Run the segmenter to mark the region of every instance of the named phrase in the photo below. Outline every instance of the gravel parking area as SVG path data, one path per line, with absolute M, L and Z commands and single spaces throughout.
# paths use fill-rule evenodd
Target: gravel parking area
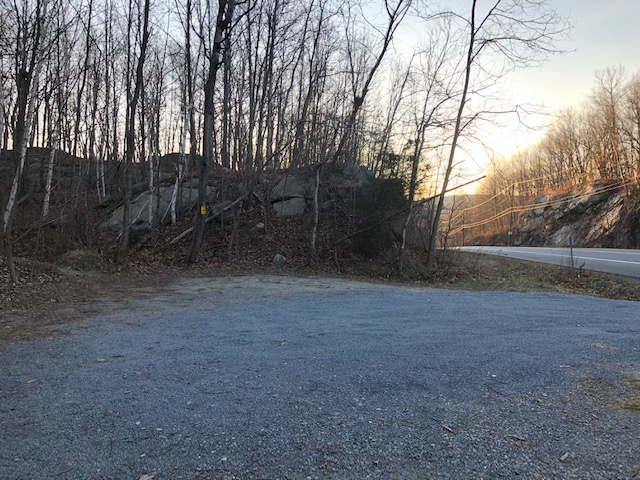
M 560 295 L 444 291 L 317 278 L 264 276 L 182 280 L 162 287 L 140 289 L 129 300 L 107 299 L 95 306 L 97 312 L 85 320 L 51 327 L 46 338 L 0 344 L 0 478 L 113 479 L 423 479 L 540 478 L 621 479 L 640 478 L 640 303 Z

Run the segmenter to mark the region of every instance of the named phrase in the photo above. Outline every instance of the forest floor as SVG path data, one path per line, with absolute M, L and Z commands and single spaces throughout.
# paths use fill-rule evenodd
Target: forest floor
M 411 255 L 406 263 L 406 277 L 402 280 L 394 270 L 394 263 L 388 259 L 360 260 L 342 264 L 341 272 L 337 271 L 335 264 L 327 259 L 310 266 L 302 259 L 290 260 L 280 268 L 258 256 L 233 262 L 218 258 L 203 258 L 199 263 L 188 268 L 176 258 L 160 255 L 158 248 L 150 247 L 129 260 L 125 267 L 115 268 L 98 253 L 80 250 L 70 252 L 51 264 L 19 258 L 16 262 L 18 284 L 11 284 L 4 259 L 0 257 L 0 343 L 51 335 L 49 326 L 81 319 L 93 313 L 98 299 L 110 298 L 119 302 L 136 296 L 142 291 L 161 287 L 182 278 L 280 275 L 303 277 L 321 277 L 329 281 L 353 280 L 472 291 L 488 291 L 539 292 L 586 295 L 617 299 L 640 301 L 640 282 L 585 271 L 580 278 L 573 278 L 567 268 L 468 253 L 452 252 L 440 260 L 436 274 L 425 276 L 420 270 L 421 256 Z

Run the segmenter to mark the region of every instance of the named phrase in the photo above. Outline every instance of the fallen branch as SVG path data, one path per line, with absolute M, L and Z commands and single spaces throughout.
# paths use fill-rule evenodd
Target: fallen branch
M 232 208 L 241 202 L 244 196 L 240 196 L 233 202 L 216 211 L 212 212 L 213 213 L 204 220 L 205 224 L 206 223 L 217 218 L 226 211 Z M 169 245 L 176 243 L 194 230 L 193 226 L 183 232 L 167 243 Z

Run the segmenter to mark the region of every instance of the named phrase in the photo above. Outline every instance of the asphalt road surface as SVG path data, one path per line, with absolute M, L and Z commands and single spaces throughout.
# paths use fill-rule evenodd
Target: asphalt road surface
M 531 478 L 630 479 L 640 475 L 640 303 L 558 295 L 443 291 L 332 280 L 279 277 L 184 280 L 159 290 L 142 289 L 134 299 L 104 300 L 97 315 L 53 328 L 48 338 L 0 345 L 0 478 L 5 479 L 365 479 L 492 479 Z
M 585 248 L 573 248 L 574 267 L 587 270 L 596 271 L 640 279 L 640 250 L 620 249 Z M 566 266 L 571 266 L 571 252 L 569 248 L 527 247 L 468 246 L 470 247 L 459 247 L 460 250 L 507 257 Z

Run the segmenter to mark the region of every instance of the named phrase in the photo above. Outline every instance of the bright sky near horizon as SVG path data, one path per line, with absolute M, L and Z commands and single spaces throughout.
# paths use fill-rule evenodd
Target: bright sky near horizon
M 516 71 L 505 78 L 501 92 L 511 105 L 542 105 L 541 114 L 522 119 L 526 124 L 538 128 L 530 129 L 518 124 L 516 116 L 498 118 L 499 126 L 482 129 L 482 141 L 487 148 L 477 145 L 458 150 L 456 161 L 461 162 L 464 169 L 460 183 L 478 177 L 487 172 L 491 157 L 509 157 L 518 151 L 531 145 L 541 138 L 544 132 L 544 126 L 553 122 L 553 115 L 569 107 L 579 108 L 588 100 L 595 83 L 595 73 L 610 67 L 616 68 L 622 66 L 629 77 L 640 72 L 640 0 L 549 0 L 561 17 L 567 17 L 573 26 L 566 39 L 555 45 L 565 53 L 553 55 L 541 66 Z M 396 38 L 396 49 L 412 53 L 423 32 L 420 20 L 406 19 Z M 469 13 L 472 0 L 426 0 L 426 4 L 454 9 L 464 15 Z M 386 19 L 382 9 L 383 0 L 372 0 L 366 9 L 373 16 L 379 15 L 383 26 Z M 478 0 L 478 11 L 481 16 L 496 0 Z
M 596 71 L 619 66 L 623 66 L 629 76 L 640 72 L 640 0 L 555 0 L 558 11 L 563 16 L 569 15 L 571 22 L 574 26 L 569 35 L 569 39 L 557 45 L 567 53 L 554 56 L 540 68 L 516 72 L 511 78 L 508 90 L 515 99 L 523 102 L 544 103 L 547 111 L 553 113 L 568 107 L 579 107 L 586 101 L 594 85 Z M 503 138 L 495 143 L 497 153 L 507 156 L 535 141 L 541 135 L 520 129 L 511 135 L 498 132 L 496 138 Z

